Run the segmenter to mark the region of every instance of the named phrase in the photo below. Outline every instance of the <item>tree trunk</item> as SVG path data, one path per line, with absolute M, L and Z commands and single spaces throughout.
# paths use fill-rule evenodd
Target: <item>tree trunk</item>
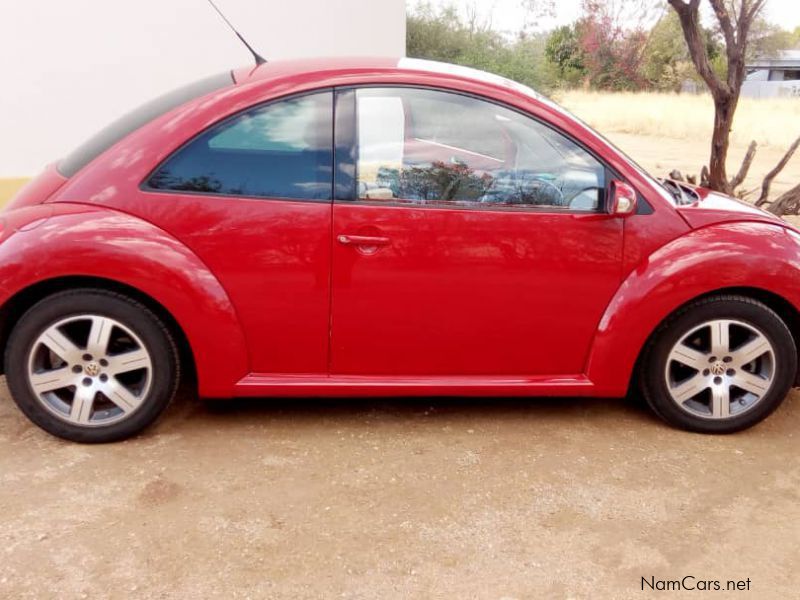
M 715 117 L 709 166 L 708 184 L 712 189 L 733 195 L 736 181 L 730 182 L 727 177 L 726 164 L 730 132 L 742 84 L 746 73 L 745 58 L 751 26 L 765 5 L 766 0 L 709 0 L 725 42 L 725 55 L 727 59 L 727 73 L 724 80 L 716 74 L 712 66 L 700 19 L 700 0 L 667 0 L 678 14 L 690 55 L 698 73 L 708 86 L 715 104 Z M 736 179 L 743 179 L 749 166 L 745 163 Z M 746 162 L 753 159 L 750 152 Z
M 738 97 L 716 95 L 715 100 L 715 115 L 709 167 L 709 177 L 708 181 L 710 188 L 723 193 L 733 194 L 726 171 L 726 164 L 729 146 L 729 134 L 732 127 L 733 119 L 738 101 Z

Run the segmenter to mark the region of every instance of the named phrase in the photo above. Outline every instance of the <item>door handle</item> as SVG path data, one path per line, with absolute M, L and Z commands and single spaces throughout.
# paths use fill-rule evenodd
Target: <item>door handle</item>
M 384 246 L 390 244 L 390 238 L 382 236 L 349 235 L 343 235 L 337 235 L 337 241 L 344 245 L 369 246 Z

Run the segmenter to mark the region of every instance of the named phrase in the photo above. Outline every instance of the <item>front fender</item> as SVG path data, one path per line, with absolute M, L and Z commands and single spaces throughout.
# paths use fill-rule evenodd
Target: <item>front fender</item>
M 638 265 L 625 280 L 608 306 L 600 322 L 587 365 L 587 377 L 595 384 L 598 395 L 618 396 L 625 393 L 640 351 L 650 335 L 663 320 L 682 305 L 700 296 L 727 288 L 744 287 L 761 289 L 782 297 L 796 308 L 800 306 L 800 244 L 780 225 L 751 222 L 714 225 L 692 231 L 661 247 Z
M 95 206 L 60 203 L 21 208 L 4 214 L 0 253 L 0 305 L 4 305 L 14 295 L 32 285 L 55 278 L 77 276 L 105 278 L 135 288 L 159 303 L 170 313 L 186 335 L 195 359 L 200 394 L 207 396 L 227 396 L 232 394 L 234 383 L 247 374 L 248 366 L 245 340 L 233 306 L 220 283 L 195 254 L 173 237 L 151 224 L 126 214 Z

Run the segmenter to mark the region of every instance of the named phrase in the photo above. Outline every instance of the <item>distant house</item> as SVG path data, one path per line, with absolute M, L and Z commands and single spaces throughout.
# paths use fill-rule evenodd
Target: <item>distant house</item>
M 748 74 L 742 88 L 742 95 L 757 98 L 789 96 L 800 97 L 800 49 L 781 52 L 780 57 L 754 60 L 747 65 Z

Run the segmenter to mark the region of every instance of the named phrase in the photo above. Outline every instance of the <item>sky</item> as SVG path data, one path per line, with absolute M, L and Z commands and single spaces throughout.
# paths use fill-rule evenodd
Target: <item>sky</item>
M 523 0 L 429 0 L 432 5 L 439 6 L 454 5 L 463 11 L 473 8 L 482 19 L 490 18 L 494 28 L 506 32 L 514 32 L 519 30 L 521 24 L 526 20 L 526 12 L 523 6 Z M 765 15 L 768 20 L 779 25 L 785 29 L 791 30 L 800 25 L 800 0 L 767 0 Z M 581 0 L 555 0 L 556 9 L 554 17 L 541 19 L 536 24 L 535 30 L 545 30 L 575 21 L 580 13 Z M 421 0 L 409 0 L 409 7 L 417 6 Z

